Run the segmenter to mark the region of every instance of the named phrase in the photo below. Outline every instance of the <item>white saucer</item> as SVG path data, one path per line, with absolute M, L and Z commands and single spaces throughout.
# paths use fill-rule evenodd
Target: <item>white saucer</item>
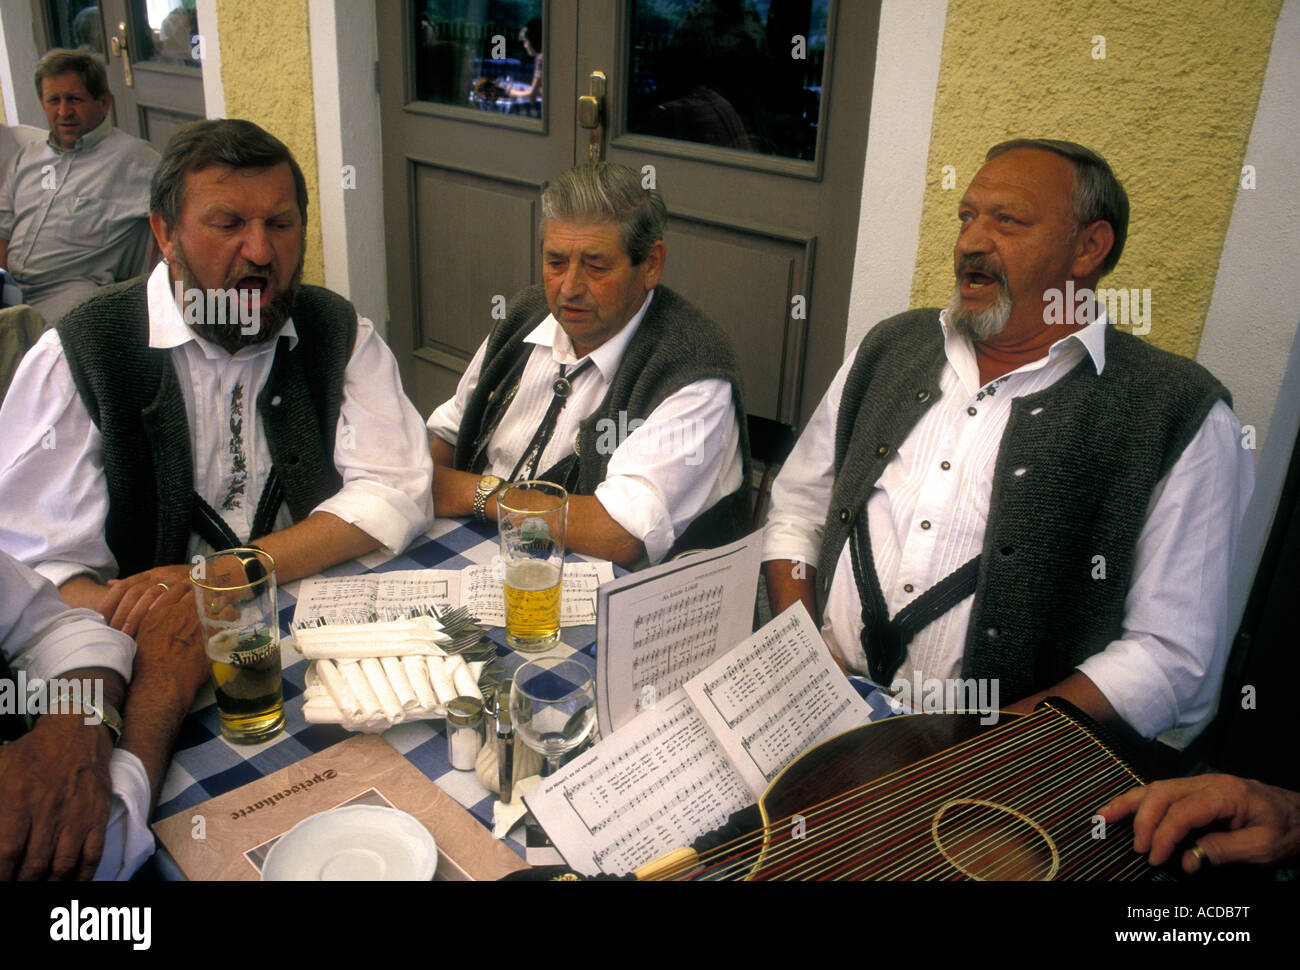
M 437 862 L 437 852 L 433 837 L 416 818 L 399 810 L 375 805 L 352 805 L 313 815 L 301 821 L 273 845 L 266 858 L 261 879 L 267 881 L 427 881 L 433 877 Z

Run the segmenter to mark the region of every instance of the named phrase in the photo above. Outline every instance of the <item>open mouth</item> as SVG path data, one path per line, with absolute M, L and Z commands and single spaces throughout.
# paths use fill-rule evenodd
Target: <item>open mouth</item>
M 240 278 L 236 284 L 235 288 L 241 291 L 255 291 L 260 295 L 265 295 L 268 288 L 269 281 L 267 277 L 259 275 L 249 275 Z

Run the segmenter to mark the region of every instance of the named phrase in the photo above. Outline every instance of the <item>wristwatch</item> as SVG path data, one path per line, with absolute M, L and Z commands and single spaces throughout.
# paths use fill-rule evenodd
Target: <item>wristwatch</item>
M 477 486 L 474 501 L 474 519 L 479 522 L 486 522 L 487 518 L 485 512 L 487 499 L 505 483 L 500 477 L 491 474 L 482 476 Z
M 83 695 L 79 683 L 75 681 L 65 681 L 60 684 L 54 700 L 55 707 L 50 709 L 52 713 L 56 707 L 60 712 L 73 713 L 79 711 L 89 719 L 94 718 L 90 723 L 96 724 L 101 723 L 109 729 L 115 746 L 120 740 L 122 732 L 122 717 L 114 706 L 105 701 L 95 703 L 93 699 Z

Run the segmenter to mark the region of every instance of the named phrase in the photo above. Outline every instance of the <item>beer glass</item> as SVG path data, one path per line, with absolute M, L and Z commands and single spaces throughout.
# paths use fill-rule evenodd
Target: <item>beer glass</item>
M 253 744 L 274 738 L 284 727 L 282 683 L 274 559 L 261 549 L 240 548 L 209 554 L 190 571 L 197 611 L 204 632 L 206 653 L 211 662 L 222 735 L 234 743 Z
M 567 522 L 567 493 L 562 487 L 543 481 L 524 481 L 508 486 L 497 493 L 498 514 L 503 574 L 507 645 L 524 652 L 547 650 L 559 640 L 561 593 Z

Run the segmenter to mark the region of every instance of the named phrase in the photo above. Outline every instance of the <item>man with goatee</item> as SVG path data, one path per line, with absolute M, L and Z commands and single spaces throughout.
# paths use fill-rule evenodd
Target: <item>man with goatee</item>
M 301 282 L 308 201 L 303 174 L 285 145 L 250 122 L 220 119 L 187 125 L 168 144 L 151 185 L 150 224 L 164 260 L 150 276 L 109 289 L 69 313 L 24 359 L 0 412 L 1 547 L 53 581 L 69 605 L 95 608 L 114 626 L 132 634 L 151 605 L 177 583 L 186 583 L 194 558 L 210 551 L 254 543 L 272 556 L 282 583 L 383 546 L 398 552 L 431 522 L 431 464 L 421 421 L 403 393 L 394 357 L 370 324 L 343 297 Z
M 1046 694 L 1062 696 L 1103 722 L 1120 718 L 1147 736 L 1202 720 L 1213 711 L 1229 642 L 1227 589 L 1237 534 L 1253 484 L 1253 465 L 1225 390 L 1204 368 L 1117 330 L 1091 292 L 1119 260 L 1128 225 L 1128 198 L 1104 158 L 1070 142 L 1020 139 L 994 146 L 958 205 L 954 295 L 948 309 L 912 310 L 876 325 L 841 369 L 775 485 L 763 552 L 774 609 L 804 600 L 841 663 L 886 686 L 973 679 L 996 681 L 1005 708 L 1024 713 Z M 1157 315 L 1179 313 L 1177 294 L 1157 294 Z M 1063 314 L 1068 294 L 1084 296 Z

